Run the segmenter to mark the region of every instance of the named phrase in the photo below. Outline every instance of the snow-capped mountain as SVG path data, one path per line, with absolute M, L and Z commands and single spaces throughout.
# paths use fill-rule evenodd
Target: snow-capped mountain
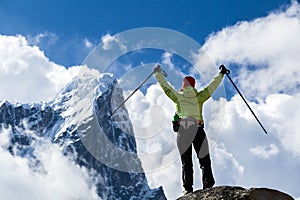
M 123 101 L 122 91 L 115 78 L 110 74 L 102 74 L 97 71 L 83 67 L 80 74 L 75 78 L 51 101 L 37 104 L 37 103 L 30 104 L 10 103 L 4 100 L 0 104 L 0 129 L 11 129 L 10 139 L 7 149 L 12 155 L 22 157 L 30 157 L 32 170 L 41 170 L 43 168 L 38 159 L 34 154 L 34 145 L 31 145 L 41 139 L 45 139 L 60 147 L 64 155 L 68 157 L 81 167 L 86 168 L 88 172 L 96 184 L 97 192 L 99 199 L 131 199 L 166 199 L 162 188 L 153 189 L 149 188 L 148 183 L 142 168 L 141 163 L 137 155 L 136 143 L 131 123 L 126 109 L 123 105 L 109 120 L 108 117 L 114 108 Z

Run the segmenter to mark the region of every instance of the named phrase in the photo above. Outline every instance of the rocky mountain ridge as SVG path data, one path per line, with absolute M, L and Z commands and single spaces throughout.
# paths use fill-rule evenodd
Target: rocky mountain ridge
M 198 199 L 205 200 L 258 200 L 293 200 L 294 198 L 287 194 L 279 191 L 277 190 L 265 188 L 254 188 L 246 189 L 241 187 L 235 186 L 219 186 L 209 189 L 202 190 L 198 190 L 177 199 L 178 200 L 200 200 Z
M 115 78 L 110 74 L 101 74 L 97 71 L 86 68 L 81 71 L 78 77 L 74 78 L 54 99 L 48 102 L 26 104 L 16 103 L 12 103 L 5 101 L 0 102 L 0 131 L 4 129 L 11 129 L 10 140 L 7 149 L 12 155 L 30 159 L 30 168 L 37 173 L 42 170 L 45 163 L 41 163 L 35 155 L 35 141 L 45 139 L 50 141 L 61 148 L 63 154 L 73 160 L 78 165 L 87 169 L 88 173 L 92 176 L 96 186 L 99 199 L 120 200 L 126 199 L 131 200 L 138 199 L 161 200 L 166 199 L 162 188 L 151 189 L 148 185 L 147 180 L 142 168 L 141 163 L 137 155 L 136 143 L 132 126 L 126 109 L 124 106 L 110 119 L 106 119 L 111 112 L 123 99 L 122 91 Z

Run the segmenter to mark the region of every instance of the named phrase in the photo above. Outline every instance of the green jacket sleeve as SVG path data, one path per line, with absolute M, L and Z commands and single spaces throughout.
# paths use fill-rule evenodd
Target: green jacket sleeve
M 170 85 L 168 83 L 165 78 L 162 74 L 157 72 L 155 75 L 155 76 L 157 80 L 161 86 L 166 95 L 175 103 L 177 104 L 178 102 L 177 91 Z
M 210 98 L 211 96 L 220 84 L 222 80 L 224 75 L 220 73 L 218 73 L 213 79 L 204 89 L 199 92 L 198 97 L 199 99 L 200 97 L 203 102 Z

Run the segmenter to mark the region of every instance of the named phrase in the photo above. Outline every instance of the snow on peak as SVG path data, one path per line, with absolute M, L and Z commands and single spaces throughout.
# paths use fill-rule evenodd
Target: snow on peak
M 56 97 L 51 104 L 55 111 L 60 111 L 61 115 L 64 119 L 59 131 L 55 130 L 56 134 L 55 138 L 59 137 L 63 131 L 64 133 L 68 127 L 73 126 L 77 127 L 84 123 L 93 116 L 94 108 L 94 104 L 97 98 L 110 89 L 113 85 L 117 83 L 116 79 L 114 78 L 112 74 L 105 73 L 101 73 L 95 69 L 91 69 L 85 66 L 83 66 L 78 76 L 74 77 L 71 82 L 67 85 L 63 89 Z
M 1 101 L 0 114 L 0 122 L 8 127 L 12 127 L 11 150 L 18 149 L 16 156 L 28 156 L 32 160 L 36 159 L 33 155 L 35 139 L 39 144 L 39 138 L 45 138 L 54 143 L 59 144 L 64 154 L 72 157 L 80 167 L 85 167 L 91 173 L 91 177 L 96 180 L 97 192 L 100 198 L 109 199 L 118 199 L 122 198 L 131 199 L 166 199 L 161 188 L 150 190 L 139 159 L 136 152 L 136 144 L 132 126 L 125 106 L 123 106 L 108 120 L 107 118 L 116 107 L 124 100 L 121 88 L 112 74 L 103 73 L 85 66 L 81 70 L 78 76 L 73 79 L 52 101 L 41 104 L 11 104 L 6 101 Z

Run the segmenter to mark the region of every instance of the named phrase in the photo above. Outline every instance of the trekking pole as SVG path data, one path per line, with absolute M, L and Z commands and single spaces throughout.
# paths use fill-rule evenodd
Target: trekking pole
M 253 115 L 261 127 L 265 133 L 266 135 L 267 133 L 266 129 L 265 129 L 260 121 L 253 111 L 250 106 L 247 102 L 245 98 L 244 98 L 242 94 L 237 87 L 229 75 L 230 74 L 230 70 L 227 69 L 225 74 L 226 74 L 228 78 L 232 84 L 239 94 L 240 96 L 243 100 Z M 223 65 L 221 65 L 220 68 L 223 66 L 226 67 Z
M 129 98 L 138 90 L 139 90 L 146 81 L 156 72 L 155 70 L 139 85 L 123 102 L 110 114 L 110 115 L 107 119 L 107 120 L 111 118 L 114 113 L 123 105 L 124 105 Z M 160 68 L 161 73 L 165 76 L 167 76 L 166 72 L 162 69 Z M 159 64 L 158 66 L 160 67 Z

